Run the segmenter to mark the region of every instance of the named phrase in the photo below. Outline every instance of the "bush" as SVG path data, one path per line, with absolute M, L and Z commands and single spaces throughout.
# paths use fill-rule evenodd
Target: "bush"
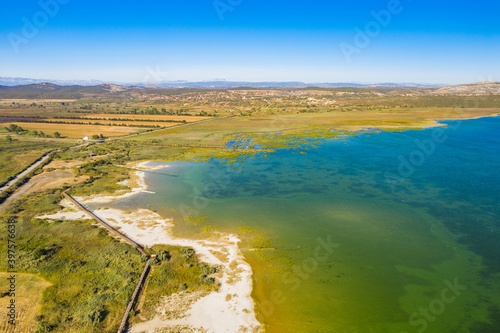
M 38 323 L 35 329 L 35 333 L 47 333 L 52 331 L 52 327 L 43 323 Z
M 181 248 L 180 252 L 186 254 L 193 254 L 196 252 L 193 249 L 181 247 Z
M 158 250 L 156 254 L 156 258 L 160 261 L 166 261 L 170 259 L 171 257 L 170 253 L 166 251 L 162 250 Z
M 211 284 L 215 282 L 215 279 L 213 278 L 205 277 L 207 278 L 203 279 L 203 283 L 206 284 Z
M 98 307 L 92 310 L 83 317 L 83 321 L 86 323 L 91 323 L 94 325 L 101 323 L 104 319 L 106 315 L 106 311 L 105 311 L 103 306 L 98 306 Z

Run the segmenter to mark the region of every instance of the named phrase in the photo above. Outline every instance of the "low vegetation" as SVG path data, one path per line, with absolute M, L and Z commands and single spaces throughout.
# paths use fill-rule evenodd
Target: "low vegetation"
M 0 137 L 0 186 L 11 179 L 41 157 L 48 152 L 59 148 L 63 146 L 63 144 L 44 141 L 23 141 L 6 136 L 5 138 Z
M 207 292 L 217 289 L 217 283 L 214 275 L 218 272 L 217 268 L 198 262 L 194 250 L 175 246 L 159 245 L 155 245 L 152 249 L 157 255 L 158 260 L 152 261 L 151 270 L 145 293 L 145 301 L 142 308 L 135 313 L 139 316 L 131 320 L 136 321 L 143 319 L 150 319 L 155 313 L 155 309 L 161 297 L 166 296 L 182 291 L 196 291 Z
M 40 313 L 37 318 L 38 324 L 36 332 L 109 332 L 116 331 L 125 307 L 134 289 L 142 267 L 142 262 L 138 253 L 134 248 L 109 236 L 105 230 L 97 227 L 86 221 L 58 221 L 49 223 L 35 218 L 35 216 L 60 210 L 61 190 L 54 189 L 31 195 L 20 200 L 10 206 L 2 217 L 2 222 L 13 218 L 17 220 L 17 271 L 35 274 L 52 284 L 43 293 Z M 3 230 L 0 239 L 2 243 L 6 242 L 7 231 Z M 7 271 L 6 262 L 2 261 L 0 270 Z M 6 223 L 2 223 L 2 228 L 6 228 Z

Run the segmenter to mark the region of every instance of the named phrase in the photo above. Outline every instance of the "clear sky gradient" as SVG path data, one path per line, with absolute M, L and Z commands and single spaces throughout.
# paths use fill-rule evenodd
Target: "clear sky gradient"
M 357 82 L 468 83 L 486 80 L 500 80 L 500 1 L 401 0 L 398 6 L 395 0 L 324 1 L 240 0 L 146 0 L 142 1 L 114 0 L 73 0 L 11 1 L 3 0 L 0 15 L 0 76 L 71 80 L 75 79 L 126 82 L 149 82 L 183 80 L 195 81 L 219 79 L 253 81 Z M 372 13 L 392 8 L 393 13 L 376 22 Z

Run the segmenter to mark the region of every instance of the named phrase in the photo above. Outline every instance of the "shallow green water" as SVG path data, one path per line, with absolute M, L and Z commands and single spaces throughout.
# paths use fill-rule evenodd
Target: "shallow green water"
M 205 224 L 218 225 L 222 231 L 241 232 L 240 226 L 257 231 L 241 235 L 246 239 L 263 235 L 278 250 L 249 252 L 247 243 L 244 251 L 254 270 L 254 291 L 259 319 L 266 324 L 270 332 L 500 332 L 500 249 L 499 177 L 497 170 L 500 163 L 500 118 L 485 118 L 451 123 L 441 132 L 435 129 L 417 131 L 361 133 L 343 140 L 327 140 L 304 155 L 292 150 L 281 149 L 265 157 L 260 155 L 230 164 L 215 160 L 204 163 L 176 163 L 165 169 L 149 173 L 147 180 L 156 195 L 143 194 L 121 201 L 116 205 L 147 207 L 176 218 L 178 235 L 196 237 L 199 229 L 183 220 L 183 215 L 203 214 L 211 218 Z

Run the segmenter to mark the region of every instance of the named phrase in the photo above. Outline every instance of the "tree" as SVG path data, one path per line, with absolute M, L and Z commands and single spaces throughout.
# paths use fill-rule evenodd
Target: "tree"
M 102 133 L 99 135 L 100 140 L 101 139 L 104 139 L 104 137 Z
M 95 140 L 99 139 L 99 135 L 95 134 L 94 135 L 93 134 L 91 138 Z
M 60 133 L 56 131 L 55 133 L 54 131 L 54 137 L 57 138 L 61 138 L 61 134 Z
M 7 130 L 10 132 L 16 132 L 16 133 L 24 131 L 25 130 L 21 127 L 14 124 L 10 124 L 8 129 L 7 127 Z

